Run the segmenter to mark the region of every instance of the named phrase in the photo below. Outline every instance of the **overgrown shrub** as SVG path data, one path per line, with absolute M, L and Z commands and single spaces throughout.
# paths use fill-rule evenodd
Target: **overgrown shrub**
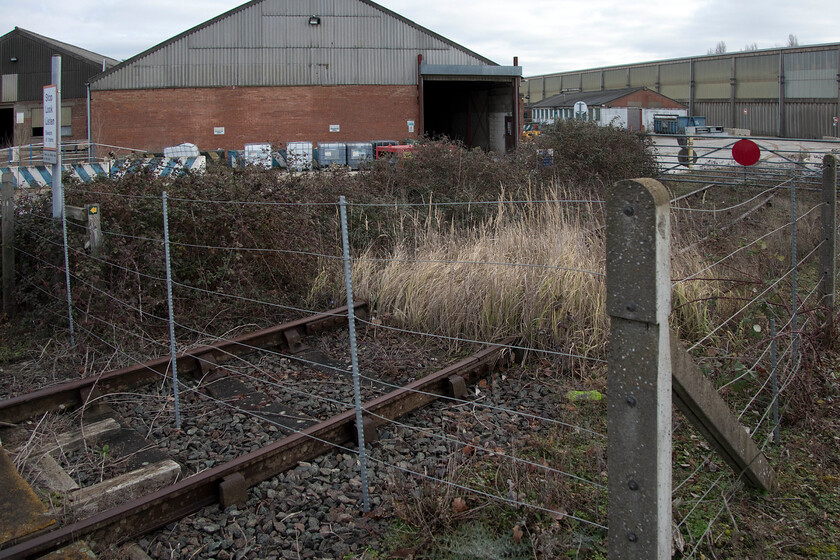
M 544 174 L 551 173 L 556 181 L 596 193 L 602 197 L 606 187 L 619 180 L 643 177 L 655 177 L 659 173 L 653 141 L 647 134 L 628 131 L 614 126 L 599 126 L 595 122 L 571 119 L 556 121 L 552 126 L 548 127 L 536 138 L 531 149 L 553 150 L 553 165 L 543 167 Z

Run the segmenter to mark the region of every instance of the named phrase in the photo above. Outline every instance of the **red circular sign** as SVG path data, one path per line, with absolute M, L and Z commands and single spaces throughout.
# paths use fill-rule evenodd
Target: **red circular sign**
M 758 162 L 760 157 L 760 149 L 756 143 L 747 139 L 741 139 L 734 144 L 732 148 L 732 155 L 736 162 L 744 166 L 751 166 Z

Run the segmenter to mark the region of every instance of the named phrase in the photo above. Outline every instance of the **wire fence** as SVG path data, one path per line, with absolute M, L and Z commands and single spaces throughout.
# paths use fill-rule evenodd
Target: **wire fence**
M 76 348 L 94 348 L 110 366 L 170 355 L 172 367 L 150 391 L 132 394 L 132 404 L 154 409 L 156 426 L 146 426 L 150 434 L 168 424 L 188 434 L 207 416 L 242 416 L 259 429 L 311 436 L 295 424 L 206 392 L 203 380 L 178 377 L 175 355 L 188 355 L 197 344 L 228 340 L 245 326 L 264 326 L 359 298 L 372 301 L 371 317 L 349 317 L 349 329 L 325 342 L 334 358 L 327 363 L 296 354 L 253 348 L 254 354 L 227 355 L 223 370 L 278 402 L 294 403 L 301 427 L 344 411 L 356 411 L 359 447 L 334 446 L 337 452 L 358 456 L 360 510 L 397 480 L 409 489 L 398 500 L 434 501 L 441 517 L 489 506 L 554 528 L 542 531 L 543 545 L 564 532 L 566 548 L 583 543 L 605 551 L 607 514 L 605 383 L 607 326 L 604 322 L 604 203 L 598 200 L 480 201 L 463 204 L 348 204 L 344 202 L 269 202 L 90 190 L 73 186 L 65 198 L 101 204 L 106 251 L 92 257 L 84 246 L 86 227 L 66 219 L 56 228 L 46 206 L 19 206 L 17 215 L 37 227 L 18 235 L 18 293 L 46 302 L 55 322 L 64 322 Z M 818 352 L 818 335 L 827 318 L 815 273 L 824 240 L 818 217 L 824 204 L 813 193 L 822 180 L 822 170 L 795 154 L 773 153 L 784 161 L 743 172 L 722 161 L 724 148 L 709 148 L 688 173 L 677 173 L 678 161 L 663 180 L 705 184 L 671 200 L 674 246 L 672 327 L 688 341 L 691 354 L 762 450 L 777 444 L 780 419 L 807 382 L 801 374 Z M 742 488 L 741 473 L 731 471 L 684 418 L 675 424 L 673 477 L 674 545 L 686 559 L 713 549 L 726 523 L 735 523 L 728 506 Z M 365 408 L 365 403 L 423 375 L 450 353 L 493 343 L 513 333 L 520 365 L 471 389 L 463 398 L 427 394 L 440 400 L 427 412 L 393 420 Z M 408 444 L 405 455 L 385 446 L 364 446 L 362 416 L 380 421 L 383 439 Z M 514 226 L 520 221 L 533 225 L 569 223 L 583 233 L 576 238 L 557 228 L 540 234 L 539 245 Z M 393 368 L 402 347 L 427 362 Z M 430 488 L 448 501 L 440 502 L 410 488 Z M 93 360 L 83 375 L 95 375 L 102 362 Z M 406 341 L 383 351 L 385 338 Z M 459 231 L 453 224 L 462 219 L 473 226 Z M 291 291 L 305 292 L 305 298 L 289 298 Z M 481 218 L 468 217 L 481 206 Z

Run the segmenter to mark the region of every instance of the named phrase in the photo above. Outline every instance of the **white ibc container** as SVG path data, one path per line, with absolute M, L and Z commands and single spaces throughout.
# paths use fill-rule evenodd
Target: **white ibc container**
M 255 143 L 251 144 L 245 144 L 244 157 L 246 164 L 260 166 L 270 170 L 272 166 L 271 145 L 268 143 Z
M 286 152 L 286 160 L 288 168 L 295 171 L 303 171 L 312 169 L 313 163 L 313 144 L 310 142 L 288 142 Z

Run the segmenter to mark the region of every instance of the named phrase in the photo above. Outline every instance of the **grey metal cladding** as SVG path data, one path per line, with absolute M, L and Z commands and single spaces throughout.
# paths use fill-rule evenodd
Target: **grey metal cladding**
M 112 66 L 117 64 L 116 60 L 16 27 L 14 30 L 0 37 L 0 74 L 18 74 L 17 84 L 16 101 L 41 101 L 43 94 L 43 85 L 51 83 L 51 56 L 62 55 L 62 95 L 63 99 L 82 98 L 86 97 L 86 84 L 91 77 L 101 72 L 103 65 Z
M 491 65 L 495 63 L 367 0 L 255 0 L 156 46 L 96 78 L 90 87 L 95 90 L 200 87 L 327 85 L 367 84 L 378 85 L 408 85 L 417 83 L 417 55 L 422 54 L 425 62 L 433 64 Z M 320 18 L 318 25 L 309 25 L 310 15 Z

